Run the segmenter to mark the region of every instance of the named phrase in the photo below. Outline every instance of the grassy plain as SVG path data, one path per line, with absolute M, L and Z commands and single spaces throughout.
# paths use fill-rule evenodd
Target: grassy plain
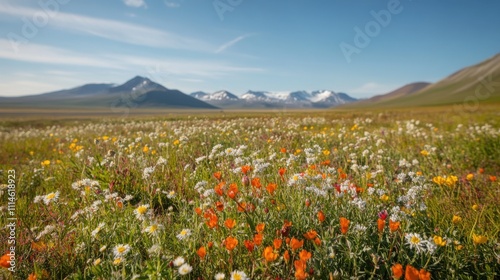
M 189 111 L 134 110 L 127 113 L 108 111 L 4 109 L 0 112 L 1 223 L 6 226 L 12 217 L 16 218 L 15 274 L 9 271 L 8 254 L 0 260 L 0 277 L 20 279 L 141 279 L 224 279 L 302 279 L 389 279 L 400 274 L 407 279 L 494 279 L 500 276 L 500 118 L 498 105 L 482 105 L 473 112 L 459 110 L 455 107 L 427 107 L 390 110 L 361 110 Z M 10 228 L 2 226 L 0 234 L 1 249 L 7 254 Z M 16 202 L 13 217 L 8 210 L 9 196 L 14 186 Z

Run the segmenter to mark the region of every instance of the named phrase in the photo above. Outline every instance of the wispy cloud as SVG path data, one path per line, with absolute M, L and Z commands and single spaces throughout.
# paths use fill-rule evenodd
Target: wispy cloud
M 231 47 L 237 43 L 241 41 L 246 38 L 250 37 L 253 34 L 246 34 L 241 36 L 240 36 L 230 41 L 223 44 L 214 52 L 219 53 L 220 53 Z
M 169 8 L 176 8 L 180 7 L 180 3 L 166 0 L 165 2 L 164 0 L 165 5 Z
M 49 64 L 68 65 L 85 66 L 115 69 L 124 69 L 109 61 L 106 61 L 101 58 L 82 53 L 67 50 L 55 47 L 33 43 L 23 46 L 22 51 L 18 52 L 12 51 L 12 46 L 9 40 L 0 38 L 0 58 L 18 61 L 41 63 Z
M 141 7 L 147 7 L 147 6 L 144 0 L 123 0 L 124 4 L 130 7 L 138 8 Z
M 214 49 L 214 46 L 206 42 L 196 39 L 165 31 L 140 25 L 113 20 L 92 17 L 62 12 L 50 15 L 49 25 L 61 29 L 74 32 L 96 36 L 110 40 L 129 44 L 147 46 L 152 47 L 202 51 L 208 52 Z M 35 9 L 23 7 L 17 7 L 0 5 L 0 14 L 8 15 L 18 17 L 26 17 L 31 18 L 36 13 L 41 11 Z
M 28 44 L 18 53 L 11 51 L 11 46 L 9 41 L 5 39 L 0 39 L 0 58 L 12 60 L 36 63 L 67 65 L 86 67 L 90 67 L 120 70 L 136 71 L 136 69 L 144 69 L 157 68 L 164 73 L 176 75 L 204 77 L 212 77 L 212 78 L 230 75 L 235 72 L 261 72 L 265 70 L 260 68 L 235 66 L 222 61 L 191 59 L 175 59 L 155 57 L 124 55 L 107 53 L 97 54 L 88 54 L 40 44 Z

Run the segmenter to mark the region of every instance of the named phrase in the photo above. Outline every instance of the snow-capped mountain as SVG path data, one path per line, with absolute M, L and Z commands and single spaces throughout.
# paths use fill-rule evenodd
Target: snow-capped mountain
M 235 95 L 229 92 L 224 90 L 220 90 L 213 93 L 208 93 L 201 91 L 194 92 L 190 94 L 192 96 L 201 100 L 206 101 L 236 101 L 240 99 Z
M 298 91 L 257 91 L 249 90 L 239 97 L 229 92 L 221 90 L 210 94 L 205 92 L 198 91 L 190 94 L 192 96 L 217 106 L 228 107 L 278 107 L 301 108 L 316 107 L 323 108 L 333 107 L 357 100 L 344 93 L 336 93 L 330 90 L 318 90 L 309 92 L 304 90 Z
M 321 106 L 330 107 L 345 104 L 351 102 L 356 101 L 356 99 L 351 97 L 344 93 L 336 93 L 332 91 L 328 90 L 322 90 L 318 91 L 312 91 L 310 101 Z
M 274 98 L 270 96 L 268 96 L 267 92 L 263 91 L 255 91 L 249 90 L 240 97 L 241 99 L 249 101 L 259 101 L 272 102 Z

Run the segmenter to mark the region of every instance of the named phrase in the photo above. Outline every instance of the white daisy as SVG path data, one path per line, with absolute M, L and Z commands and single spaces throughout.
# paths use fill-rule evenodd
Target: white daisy
M 182 240 L 190 236 L 191 234 L 191 230 L 189 229 L 183 229 L 176 237 L 180 240 Z
M 157 224 L 155 223 L 145 228 L 143 231 L 144 232 L 154 236 L 156 236 L 161 229 L 163 229 L 163 225 Z
M 120 245 L 116 245 L 113 249 L 113 251 L 115 258 L 117 258 L 125 256 L 130 250 L 130 245 L 126 244 L 118 244 Z
M 224 273 L 217 273 L 214 277 L 215 280 L 223 280 L 225 277 Z
M 185 263 L 179 267 L 178 271 L 180 275 L 184 275 L 189 274 L 192 270 L 192 266 L 188 265 L 190 264 Z
M 423 241 L 421 236 L 417 233 L 410 233 L 405 236 L 407 243 L 410 247 L 412 249 L 414 249 L 418 252 L 416 253 L 420 253 L 424 250 L 425 245 Z
M 180 266 L 185 263 L 185 259 L 182 257 L 180 256 L 176 258 L 173 262 L 174 266 L 178 267 L 179 266 Z
M 94 236 L 94 239 L 97 235 L 105 225 L 105 223 L 100 223 L 97 228 L 93 230 L 91 234 L 93 238 Z
M 48 205 L 53 201 L 57 201 L 60 193 L 58 192 L 60 191 L 55 191 L 57 192 L 52 192 L 48 194 L 43 197 L 43 200 L 46 205 Z
M 249 279 L 245 273 L 246 272 L 240 271 L 236 271 L 238 270 L 231 272 L 231 278 L 229 279 L 234 280 L 245 280 Z
M 171 190 L 171 191 L 167 193 L 167 196 L 169 199 L 173 199 L 171 198 L 175 197 L 176 194 L 174 190 Z
M 117 257 L 113 260 L 113 264 L 115 265 L 119 265 L 123 263 L 124 261 L 125 260 L 121 257 Z
M 134 211 L 135 214 L 137 219 L 142 220 L 144 220 L 148 211 L 149 207 L 149 204 L 145 204 L 137 207 Z

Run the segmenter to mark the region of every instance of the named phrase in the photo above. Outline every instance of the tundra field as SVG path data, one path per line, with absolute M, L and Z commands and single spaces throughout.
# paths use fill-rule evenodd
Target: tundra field
M 500 279 L 500 117 L 498 106 L 480 108 L 473 114 L 442 108 L 384 111 L 302 111 L 278 113 L 226 112 L 170 115 L 166 117 L 130 114 L 127 118 L 109 116 L 102 118 L 83 116 L 70 120 L 50 117 L 21 119 L 4 115 L 0 122 L 1 260 L 0 279 L 411 279 Z

